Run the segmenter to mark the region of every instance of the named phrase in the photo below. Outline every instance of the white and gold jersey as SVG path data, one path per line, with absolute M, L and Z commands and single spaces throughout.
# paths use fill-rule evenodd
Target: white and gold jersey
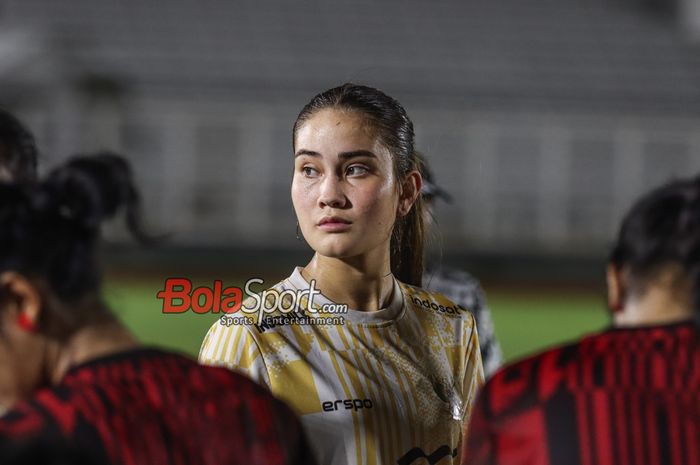
M 200 361 L 205 364 L 222 365 L 242 371 L 270 389 L 273 394 L 285 401 L 298 413 L 320 464 L 388 464 L 411 465 L 458 463 L 465 423 L 478 388 L 484 380 L 474 320 L 470 313 L 438 294 L 395 281 L 392 300 L 386 308 L 370 312 L 348 309 L 346 314 L 333 314 L 333 324 L 323 324 L 326 316 L 308 311 L 308 299 L 302 299 L 296 312 L 314 319 L 314 324 L 223 325 L 218 321 L 209 329 L 200 352 Z M 301 291 L 310 287 L 297 268 L 290 277 L 274 286 L 277 291 Z M 312 309 L 333 304 L 321 294 L 312 299 Z M 345 320 L 338 325 L 338 315 Z

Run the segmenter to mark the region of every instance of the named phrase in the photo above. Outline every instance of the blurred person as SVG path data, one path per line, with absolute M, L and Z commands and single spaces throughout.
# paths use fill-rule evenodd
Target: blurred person
M 449 267 L 437 266 L 429 264 L 423 276 L 423 287 L 441 294 L 471 312 L 475 319 L 477 326 L 480 349 L 485 374 L 487 378 L 495 372 L 503 362 L 501 348 L 496 338 L 494 326 L 490 310 L 487 305 L 484 291 L 479 282 L 474 276 L 465 271 Z M 427 229 L 433 228 L 436 222 L 433 215 L 435 201 L 439 199 L 451 204 L 451 196 L 436 184 L 432 171 L 423 155 L 419 154 L 419 164 L 423 182 L 421 193 L 425 206 L 424 223 Z
M 413 125 L 401 104 L 377 89 L 349 83 L 317 94 L 301 111 L 293 127 L 294 166 L 291 195 L 300 230 L 314 253 L 311 261 L 271 288 L 279 293 L 308 293 L 295 302 L 285 301 L 297 316 L 309 318 L 306 324 L 276 324 L 269 318 L 260 323 L 226 326 L 215 322 L 202 344 L 200 362 L 240 369 L 290 404 L 300 416 L 319 462 L 339 465 L 369 463 L 387 464 L 450 463 L 458 460 L 466 417 L 483 375 L 474 318 L 442 295 L 421 289 L 423 242 L 421 183 L 414 146 Z M 347 305 L 342 322 L 325 323 L 324 306 Z M 252 297 L 244 306 L 254 304 Z
M 173 464 L 311 464 L 298 421 L 288 408 L 246 377 L 221 368 L 204 367 L 182 355 L 141 346 L 105 305 L 100 296 L 100 272 L 96 261 L 101 222 L 124 209 L 128 228 L 138 238 L 146 240 L 138 221 L 139 200 L 127 161 L 115 155 L 104 154 L 94 157 L 78 157 L 53 171 L 43 182 L 32 184 L 0 183 L 0 392 L 8 393 L 18 401 L 0 420 L 0 442 L 67 444 L 96 464 L 162 465 Z M 0 464 L 10 460 L 0 456 Z
M 36 180 L 37 166 L 37 149 L 33 135 L 14 115 L 0 107 L 0 181 L 32 182 Z M 4 413 L 12 400 L 7 393 L 0 391 L 0 416 Z
M 33 135 L 16 117 L 0 107 L 0 181 L 32 182 L 36 180 L 37 172 L 37 156 L 38 152 Z
M 612 314 L 612 327 L 604 332 L 585 337 L 578 342 L 553 349 L 508 366 L 490 379 L 481 393 L 471 419 L 469 441 L 463 464 L 575 465 L 600 464 L 691 465 L 700 463 L 700 290 L 700 176 L 692 179 L 674 181 L 643 196 L 625 216 L 607 268 L 608 304 Z

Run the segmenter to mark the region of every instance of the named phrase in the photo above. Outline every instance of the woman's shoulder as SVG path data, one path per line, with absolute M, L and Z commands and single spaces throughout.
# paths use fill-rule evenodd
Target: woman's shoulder
M 266 286 L 264 281 L 260 279 L 249 280 L 246 284 L 245 292 L 247 296 L 242 303 L 241 309 L 258 309 L 262 307 L 267 308 L 274 308 L 279 307 L 280 297 L 284 291 L 295 289 L 290 282 L 289 277 L 279 281 L 272 285 Z
M 415 308 L 433 314 L 450 318 L 456 318 L 473 320 L 471 313 L 465 308 L 446 297 L 442 293 L 399 282 L 401 288 L 406 300 L 407 305 L 411 305 Z
M 320 293 L 312 286 L 307 285 L 299 279 L 297 270 L 292 275 L 270 286 L 265 286 L 263 279 L 256 279 L 253 286 L 251 280 L 247 281 L 245 290 L 248 297 L 243 300 L 239 309 L 234 312 L 222 315 L 211 328 L 224 326 L 223 333 L 228 333 L 232 331 L 243 334 L 249 339 L 254 339 L 258 344 L 269 335 L 288 331 L 284 328 L 293 326 L 298 319 L 303 317 L 308 306 L 313 303 L 313 297 Z
M 242 339 L 244 345 L 255 345 L 259 343 L 260 335 L 268 332 L 274 326 L 269 324 L 269 318 L 279 313 L 279 303 L 284 291 L 291 288 L 287 278 L 265 288 L 264 280 L 256 278 L 246 282 L 244 290 L 248 297 L 242 300 L 236 308 L 230 311 L 221 313 L 211 325 L 202 343 L 199 356 L 200 362 L 210 362 L 219 359 L 216 355 L 222 351 L 222 347 L 229 342 Z
M 73 401 L 75 396 L 72 390 L 64 386 L 43 388 L 35 392 L 32 398 L 21 401 L 0 416 L 0 438 L 12 438 L 35 437 L 47 434 L 52 435 L 60 435 L 62 423 L 75 417 L 77 413 L 77 408 Z

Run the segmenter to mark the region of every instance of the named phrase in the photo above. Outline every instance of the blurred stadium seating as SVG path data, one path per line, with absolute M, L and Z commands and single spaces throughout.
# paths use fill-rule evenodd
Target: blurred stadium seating
M 439 244 L 445 261 L 467 264 L 487 279 L 530 276 L 537 268 L 547 280 L 569 275 L 575 279 L 597 279 L 607 246 L 622 212 L 640 192 L 673 176 L 700 171 L 700 54 L 692 25 L 700 21 L 686 15 L 698 1 L 618 0 L 397 1 L 188 1 L 0 0 L 0 103 L 20 113 L 38 135 L 47 168 L 73 152 L 105 147 L 124 151 L 133 161 L 144 195 L 147 219 L 153 230 L 173 232 L 168 253 L 196 261 L 219 260 L 242 269 L 264 257 L 271 263 L 293 263 L 306 246 L 295 239 L 295 221 L 289 197 L 291 173 L 291 127 L 298 110 L 315 92 L 349 80 L 378 86 L 402 101 L 416 124 L 418 148 L 428 156 L 439 180 L 456 202 L 437 207 L 442 236 Z M 114 259 L 131 260 L 138 256 L 118 253 Z M 115 229 L 110 236 L 118 243 L 124 235 Z
M 594 253 L 609 237 L 620 213 L 640 190 L 676 174 L 700 169 L 698 118 L 700 98 L 700 56 L 693 45 L 683 41 L 673 20 L 638 3 L 601 1 L 459 2 L 252 2 L 140 2 L 4 0 L 0 16 L 3 26 L 0 66 L 1 98 L 28 117 L 39 134 L 50 163 L 71 152 L 104 146 L 122 148 L 133 158 L 145 189 L 149 216 L 155 226 L 177 231 L 176 242 L 190 244 L 263 246 L 273 241 L 294 247 L 293 220 L 287 193 L 290 174 L 290 127 L 299 108 L 314 92 L 349 79 L 382 87 L 405 103 L 417 126 L 419 147 L 432 158 L 438 176 L 457 200 L 442 221 L 446 249 L 467 245 L 475 251 L 532 249 L 543 252 Z

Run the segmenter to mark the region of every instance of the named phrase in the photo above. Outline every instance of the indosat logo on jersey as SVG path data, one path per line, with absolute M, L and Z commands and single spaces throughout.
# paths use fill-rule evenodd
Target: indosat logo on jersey
M 264 324 L 267 319 L 284 317 L 297 310 L 305 298 L 307 299 L 304 306 L 311 315 L 347 313 L 347 305 L 330 303 L 319 306 L 313 306 L 314 297 L 321 294 L 316 287 L 316 280 L 311 280 L 309 289 L 289 289 L 281 291 L 274 289 L 267 289 L 258 294 L 252 290 L 251 285 L 264 283 L 264 279 L 254 278 L 247 280 L 243 289 L 235 286 L 223 288 L 222 280 L 215 280 L 212 289 L 206 286 L 194 287 L 188 278 L 167 278 L 163 289 L 157 293 L 157 298 L 163 300 L 162 313 L 182 313 L 191 310 L 198 314 L 211 313 L 225 313 L 220 319 L 222 325 L 229 326 L 236 324 Z M 243 305 L 244 292 L 252 298 L 252 305 Z M 231 316 L 240 311 L 243 315 Z M 287 316 L 286 320 L 293 321 Z
M 446 306 L 432 302 L 427 299 L 422 300 L 417 297 L 411 297 L 411 301 L 415 304 L 424 308 L 433 310 L 441 313 L 445 313 L 453 315 L 458 315 L 462 312 L 466 312 L 467 310 L 459 305 L 453 306 Z

